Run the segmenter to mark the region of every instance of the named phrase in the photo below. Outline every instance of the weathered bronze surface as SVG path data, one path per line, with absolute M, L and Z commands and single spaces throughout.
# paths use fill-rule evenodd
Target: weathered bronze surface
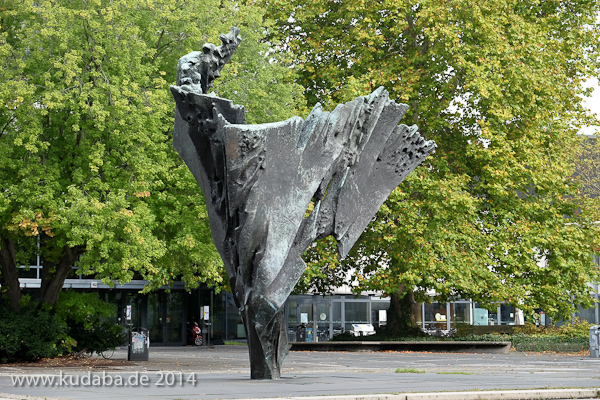
M 228 35 L 221 35 L 222 46 L 205 44 L 202 52 L 193 52 L 181 58 L 178 64 L 177 86 L 170 87 L 177 103 L 173 144 L 195 177 L 205 197 L 214 242 L 225 264 L 234 296 L 246 327 L 253 380 L 279 378 L 281 364 L 288 351 L 287 334 L 283 308 L 286 300 L 307 267 L 301 257 L 313 240 L 331 235 L 337 239 L 339 254 L 344 257 L 393 189 L 436 148 L 434 142 L 425 140 L 418 134 L 416 126 L 397 125 L 409 106 L 391 101 L 382 87 L 371 94 L 337 106 L 333 112 L 326 112 L 317 104 L 305 121 L 298 116 L 278 123 L 246 125 L 244 108 L 207 92 L 221 69 L 240 43 L 239 30 L 234 27 Z M 306 217 L 311 201 L 314 208 Z

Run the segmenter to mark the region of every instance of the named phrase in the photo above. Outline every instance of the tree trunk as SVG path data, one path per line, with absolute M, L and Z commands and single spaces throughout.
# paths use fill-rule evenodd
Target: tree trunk
M 1 272 L 0 281 L 1 282 L 4 296 L 8 297 L 11 310 L 15 311 L 19 311 L 20 307 L 21 293 L 20 285 L 18 277 L 18 267 L 16 263 L 16 256 L 14 244 L 12 240 L 1 238 L 0 247 L 0 268 Z
M 55 305 L 58 299 L 59 294 L 63 287 L 65 279 L 66 279 L 73 265 L 80 253 L 80 249 L 79 246 L 72 248 L 66 245 L 63 247 L 63 256 L 58 264 L 52 262 L 44 261 L 41 278 L 42 278 L 40 293 L 40 298 L 42 302 L 52 305 Z M 50 271 L 55 268 L 54 272 Z
M 388 311 L 388 320 L 385 330 L 392 336 L 412 336 L 419 335 L 422 333 L 416 324 L 415 317 L 415 313 L 416 309 L 414 299 L 414 292 L 409 290 L 402 295 L 395 293 L 391 294 L 390 301 L 390 305 Z

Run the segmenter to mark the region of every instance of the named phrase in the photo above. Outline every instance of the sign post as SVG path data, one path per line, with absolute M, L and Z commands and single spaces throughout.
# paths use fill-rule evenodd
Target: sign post
M 203 320 L 204 324 L 206 327 L 206 345 L 210 347 L 210 333 L 211 329 L 210 316 L 210 307 L 208 306 L 204 306 L 203 309 Z

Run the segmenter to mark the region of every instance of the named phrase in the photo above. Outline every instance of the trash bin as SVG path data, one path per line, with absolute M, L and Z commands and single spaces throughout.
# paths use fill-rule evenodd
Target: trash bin
M 302 324 L 297 326 L 297 334 L 296 341 L 299 342 L 306 342 L 306 329 L 305 325 Z
M 203 343 L 204 346 L 210 346 L 210 339 L 211 327 L 211 323 L 206 321 L 203 321 L 203 330 L 202 328 L 203 334 L 205 339 Z
M 136 331 L 131 331 L 129 336 L 128 357 L 128 361 L 148 361 L 149 357 L 149 333 L 148 329 L 144 328 L 140 328 Z
M 592 325 L 589 329 L 590 356 L 590 357 L 595 358 L 596 358 L 600 357 L 600 343 L 599 330 L 600 326 L 598 325 Z

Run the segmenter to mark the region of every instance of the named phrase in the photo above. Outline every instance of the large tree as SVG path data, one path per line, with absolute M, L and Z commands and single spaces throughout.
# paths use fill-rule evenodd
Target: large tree
M 190 285 L 222 283 L 222 264 L 212 243 L 203 198 L 190 172 L 172 148 L 174 105 L 168 86 L 174 83 L 177 59 L 208 41 L 218 42 L 219 32 L 228 32 L 230 23 L 242 28 L 245 48 L 224 72 L 224 82 L 214 91 L 247 105 L 249 121 L 265 122 L 289 117 L 302 93 L 296 85 L 289 83 L 290 70 L 278 64 L 260 39 L 264 32 L 263 9 L 233 1 L 44 0 L 35 2 L 11 0 L 0 3 L 0 277 L 3 293 L 13 309 L 19 308 L 20 292 L 17 273 L 19 265 L 27 265 L 38 254 L 43 262 L 41 300 L 53 304 L 74 265 L 80 273 L 110 282 L 131 280 L 135 272 L 150 282 L 149 289 L 168 284 L 181 277 Z
M 428 290 L 435 289 L 439 302 L 458 297 L 469 298 L 489 306 L 501 300 L 527 310 L 542 308 L 553 317 L 568 316 L 576 305 L 591 306 L 588 283 L 598 279 L 598 272 L 590 254 L 598 248 L 598 203 L 580 194 L 580 182 L 572 177 L 578 144 L 577 129 L 592 120 L 581 105 L 582 81 L 598 72 L 599 31 L 596 20 L 600 6 L 597 1 L 473 1 L 351 0 L 346 1 L 264 0 L 277 21 L 270 39 L 282 49 L 291 50 L 308 102 L 329 105 L 384 86 L 396 100 L 410 105 L 406 118 L 417 124 L 423 135 L 439 144 L 435 154 L 396 189 L 364 236 L 347 266 L 358 269 L 353 276 L 358 289 L 378 289 L 408 303 L 397 307 L 409 314 L 413 297 L 426 301 Z M 333 276 L 328 268 L 338 263 L 327 257 L 329 246 L 324 243 L 313 275 L 324 279 Z

